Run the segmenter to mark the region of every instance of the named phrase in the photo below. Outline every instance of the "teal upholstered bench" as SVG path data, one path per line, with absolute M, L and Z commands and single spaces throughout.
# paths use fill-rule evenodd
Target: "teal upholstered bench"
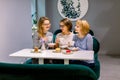
M 97 77 L 95 73 L 89 68 L 85 66 L 81 65 L 72 65 L 56 64 L 46 64 L 42 65 L 36 64 L 18 64 L 4 63 L 0 63 L 0 80 L 97 80 Z

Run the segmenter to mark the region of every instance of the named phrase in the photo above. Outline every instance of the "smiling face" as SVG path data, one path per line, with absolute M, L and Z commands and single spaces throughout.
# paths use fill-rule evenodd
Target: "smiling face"
M 45 20 L 42 25 L 43 29 L 43 30 L 45 33 L 49 30 L 51 25 L 49 20 Z
M 80 23 L 76 22 L 75 31 L 75 32 L 80 33 L 82 29 L 82 26 L 81 28 L 82 24 L 83 23 Z
M 62 22 L 60 22 L 60 29 L 61 29 L 63 33 L 69 32 L 67 25 L 66 27 L 65 24 Z
M 77 20 L 75 28 L 75 31 L 79 34 L 85 35 L 89 32 L 90 28 L 90 26 L 86 20 Z
M 61 20 L 59 26 L 60 24 L 60 29 L 63 31 L 61 32 L 65 34 L 71 31 L 72 27 L 72 23 L 69 19 L 65 18 Z
M 45 37 L 45 33 L 47 33 L 47 32 L 50 28 L 51 25 L 50 22 L 49 18 L 45 17 L 41 17 L 38 22 L 38 26 L 37 31 L 39 33 L 39 37 Z

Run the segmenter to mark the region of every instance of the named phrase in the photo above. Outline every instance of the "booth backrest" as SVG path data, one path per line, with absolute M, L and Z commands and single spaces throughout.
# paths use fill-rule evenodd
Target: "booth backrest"
M 56 36 L 57 34 L 62 32 L 61 29 L 58 29 L 54 32 L 53 37 L 53 42 L 55 42 Z
M 93 38 L 93 49 L 95 53 L 99 53 L 98 52 L 100 48 L 100 44 L 98 40 L 94 37 Z
M 41 65 L 37 64 L 18 64 L 4 63 L 0 63 L 0 80 L 97 80 L 96 74 L 88 67 L 81 65 L 72 65 L 56 64 L 45 64 Z

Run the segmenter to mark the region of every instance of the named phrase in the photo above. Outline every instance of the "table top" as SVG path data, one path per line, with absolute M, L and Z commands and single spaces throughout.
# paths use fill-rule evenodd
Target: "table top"
M 69 59 L 76 60 L 93 60 L 94 58 L 94 51 L 75 51 L 70 54 L 65 54 L 61 52 L 60 53 L 56 53 L 52 52 L 55 50 L 45 50 L 40 52 L 42 53 L 34 53 L 30 52 L 34 50 L 32 49 L 23 49 L 21 50 L 16 52 L 9 55 L 9 56 L 16 57 L 20 57 L 35 58 L 40 58 L 45 59 L 43 58 L 48 59 L 67 59 L 71 60 Z

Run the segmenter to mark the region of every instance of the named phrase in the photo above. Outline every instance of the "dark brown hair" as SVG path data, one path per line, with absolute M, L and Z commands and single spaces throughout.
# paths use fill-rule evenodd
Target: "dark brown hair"
M 62 19 L 60 22 L 63 22 L 66 27 L 67 25 L 68 30 L 71 31 L 72 29 L 72 22 L 67 18 Z

